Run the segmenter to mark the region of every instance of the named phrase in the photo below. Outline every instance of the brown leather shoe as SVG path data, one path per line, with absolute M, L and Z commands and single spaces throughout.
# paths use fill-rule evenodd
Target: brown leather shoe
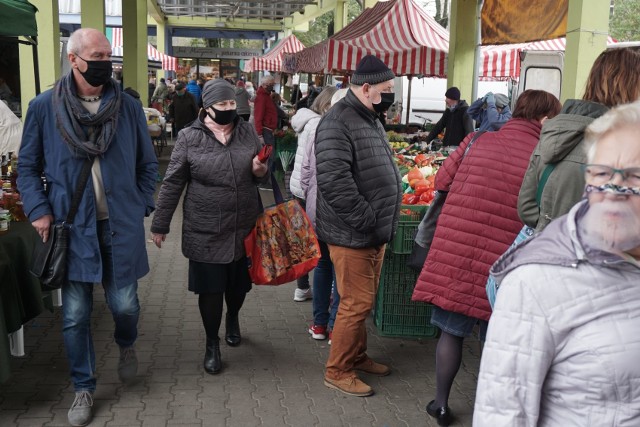
M 355 375 L 338 380 L 335 380 L 325 377 L 324 382 L 325 386 L 342 392 L 348 395 L 360 397 L 369 396 L 373 394 L 372 388 L 363 382 Z
M 381 364 L 376 362 L 371 359 L 367 358 L 362 362 L 359 363 L 354 366 L 354 369 L 360 371 L 370 374 L 378 376 L 385 376 L 390 374 L 391 370 L 387 365 Z

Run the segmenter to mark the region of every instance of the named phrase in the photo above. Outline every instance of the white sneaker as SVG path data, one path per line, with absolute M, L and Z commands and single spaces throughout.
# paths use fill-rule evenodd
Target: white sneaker
M 294 301 L 299 302 L 306 301 L 304 300 L 312 299 L 312 292 L 311 288 L 305 289 L 300 289 L 296 288 L 294 294 Z

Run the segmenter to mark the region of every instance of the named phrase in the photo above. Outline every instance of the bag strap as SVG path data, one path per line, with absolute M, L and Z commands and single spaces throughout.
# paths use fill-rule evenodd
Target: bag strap
M 464 153 L 463 154 L 461 160 L 465 157 L 471 148 L 472 146 L 480 136 L 486 132 L 486 130 L 481 130 L 476 132 L 467 146 Z
M 276 204 L 280 204 L 284 203 L 284 199 L 274 174 L 269 171 L 271 183 L 274 195 L 274 199 Z M 259 210 L 259 212 L 264 212 L 264 208 L 261 197 L 260 190 L 256 188 Z
M 540 181 L 538 185 L 536 196 L 536 202 L 539 210 L 541 206 L 541 200 L 543 191 L 546 184 L 550 175 L 555 168 L 556 164 L 547 164 L 542 174 Z
M 77 186 L 73 195 L 69 211 L 67 215 L 65 224 L 71 225 L 73 222 L 79 206 L 89 176 L 94 159 L 93 157 L 88 157 L 85 161 L 82 168 Z

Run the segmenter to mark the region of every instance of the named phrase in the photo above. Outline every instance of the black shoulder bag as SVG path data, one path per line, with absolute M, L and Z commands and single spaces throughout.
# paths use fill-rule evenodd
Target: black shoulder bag
M 94 158 L 88 158 L 83 165 L 77 187 L 74 193 L 68 214 L 65 222 L 58 224 L 52 224 L 50 228 L 49 237 L 45 243 L 40 238 L 34 248 L 30 272 L 40 280 L 43 291 L 50 291 L 59 289 L 67 279 L 67 253 L 69 242 L 70 225 L 72 225 L 89 176 Z

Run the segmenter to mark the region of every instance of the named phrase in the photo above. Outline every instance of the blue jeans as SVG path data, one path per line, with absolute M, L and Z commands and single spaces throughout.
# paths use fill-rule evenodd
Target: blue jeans
M 314 325 L 327 326 L 332 327 L 335 320 L 339 301 L 337 290 L 335 291 L 333 304 L 330 305 L 333 284 L 335 281 L 335 273 L 326 242 L 319 241 L 321 253 L 321 257 L 314 271 L 313 290 L 313 309 Z
M 75 391 L 89 390 L 94 391 L 96 387 L 95 368 L 95 356 L 90 327 L 93 298 L 94 283 L 70 281 L 62 286 L 63 320 L 63 337 L 71 375 Z M 98 231 L 103 269 L 103 287 L 106 299 L 115 323 L 114 339 L 120 347 L 128 347 L 133 345 L 137 337 L 137 327 L 140 309 L 137 293 L 138 282 L 119 288 L 113 283 L 113 277 L 111 243 L 111 235 L 108 220 L 98 222 Z

